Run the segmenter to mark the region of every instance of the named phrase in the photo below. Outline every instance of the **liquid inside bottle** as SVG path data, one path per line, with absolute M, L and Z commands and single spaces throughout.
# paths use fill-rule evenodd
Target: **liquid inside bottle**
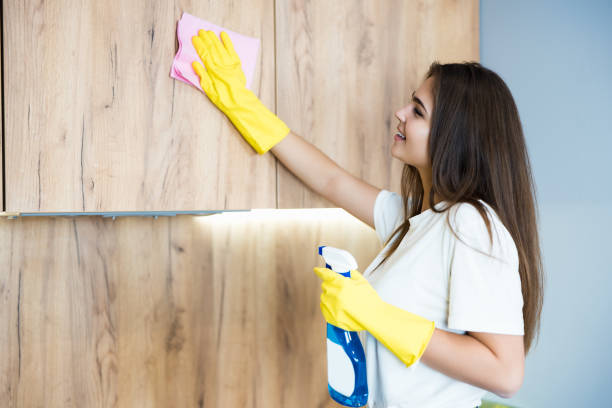
M 351 407 L 359 407 L 364 406 L 367 402 L 368 397 L 367 376 L 365 360 L 365 354 L 357 332 L 347 331 L 327 323 L 327 346 L 328 368 L 328 389 L 331 397 L 340 404 Z

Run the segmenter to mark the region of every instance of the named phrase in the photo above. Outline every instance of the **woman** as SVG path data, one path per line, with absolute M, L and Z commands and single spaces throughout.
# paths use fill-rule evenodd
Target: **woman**
M 192 64 L 209 99 L 221 109 L 260 155 L 269 150 L 306 185 L 375 229 L 385 247 L 363 274 L 356 270 L 348 280 L 325 268 L 314 268 L 322 283 L 321 309 L 327 322 L 347 330 L 365 332 L 370 407 L 436 407 L 471 408 L 480 404 L 486 390 L 509 399 L 522 385 L 525 358 L 538 327 L 542 305 L 542 268 L 535 211 L 535 192 L 521 124 L 512 95 L 500 76 L 476 63 L 444 64 L 433 63 L 410 103 L 395 113 L 399 122 L 390 154 L 404 163 L 401 195 L 380 189 L 354 177 L 292 131 L 248 90 L 238 57 L 226 33 L 221 32 L 222 43 L 213 32 L 201 30 L 192 42 L 207 70 L 196 60 Z

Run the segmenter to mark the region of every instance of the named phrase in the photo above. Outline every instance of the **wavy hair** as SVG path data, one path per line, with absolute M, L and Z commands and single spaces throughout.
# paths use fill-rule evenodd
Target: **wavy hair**
M 525 354 L 529 352 L 533 340 L 540 327 L 540 318 L 542 309 L 544 280 L 536 217 L 537 204 L 536 193 L 524 136 L 517 108 L 511 93 L 504 81 L 494 72 L 475 62 L 441 64 L 435 60 L 430 66 L 425 78 L 433 77 L 433 108 L 428 149 L 432 170 L 432 187 L 429 193 L 432 212 L 443 213 L 455 204 L 465 202 L 474 205 L 484 219 L 492 243 L 490 223 L 485 214 L 486 209 L 479 200 L 484 201 L 492 207 L 511 235 L 517 247 L 523 300 L 524 340 Z M 409 218 L 420 213 L 423 205 L 424 191 L 418 169 L 405 163 L 402 174 L 401 189 L 405 221 L 390 235 L 385 246 L 397 235 L 397 237 L 376 269 L 385 262 L 397 248 L 410 228 Z M 434 204 L 434 193 L 450 205 L 438 211 Z M 452 233 L 457 235 L 449 223 Z

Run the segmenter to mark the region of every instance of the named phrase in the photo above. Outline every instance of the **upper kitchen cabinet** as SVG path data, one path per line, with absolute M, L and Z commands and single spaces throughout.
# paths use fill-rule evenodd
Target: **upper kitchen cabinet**
M 270 109 L 275 110 L 274 0 L 251 0 L 247 2 L 150 0 L 146 1 L 95 0 L 10 1 L 3 5 L 3 32 L 5 127 L 5 178 L 6 210 L 20 212 L 68 211 L 73 212 L 243 209 L 276 206 L 276 162 L 272 153 L 260 156 L 242 138 L 227 118 L 196 88 L 171 78 L 169 73 L 178 45 L 176 37 L 177 22 L 184 11 L 241 34 L 259 38 L 261 43 L 252 89 Z M 291 32 L 283 22 L 284 31 Z
M 399 121 L 393 113 L 410 102 L 412 92 L 418 87 L 431 63 L 436 60 L 441 63 L 471 61 L 479 61 L 479 4 L 478 0 L 410 1 L 400 0 L 330 1 L 322 0 L 306 1 L 276 1 L 277 114 L 297 133 L 314 144 L 350 173 L 378 187 L 399 192 L 403 164 L 390 155 L 393 133 Z M 283 166 L 278 166 L 278 208 L 331 207 L 335 205 L 308 189 Z

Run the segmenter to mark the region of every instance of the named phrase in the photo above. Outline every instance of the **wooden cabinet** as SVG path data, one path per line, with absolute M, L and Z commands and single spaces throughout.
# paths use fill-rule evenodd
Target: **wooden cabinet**
M 381 247 L 375 231 L 341 210 L 317 210 L 318 215 L 236 213 L 202 217 L 184 216 L 152 218 L 128 217 L 115 220 L 94 216 L 62 217 L 22 217 L 15 220 L 0 219 L 0 373 L 0 408 L 36 407 L 203 407 L 228 408 L 338 407 L 327 394 L 325 323 L 319 307 L 321 285 L 312 267 L 325 265 L 316 250 L 319 244 L 344 248 L 354 254 L 363 272 Z
M 7 0 L 3 2 L 3 129 L 5 210 L 12 212 L 176 211 L 334 206 L 308 189 L 268 153 L 261 157 L 246 143 L 223 114 L 201 92 L 168 76 L 176 48 L 176 24 L 184 11 L 262 41 L 253 89 L 256 94 L 294 130 L 352 173 L 381 188 L 399 191 L 402 164 L 390 156 L 391 134 L 397 123 L 393 113 L 406 103 L 432 61 L 478 60 L 478 1 L 322 0 L 180 1 Z M 317 218 L 317 211 L 296 216 L 270 215 L 259 219 L 258 215 L 160 218 L 125 217 L 115 221 L 98 217 L 24 217 L 0 223 L 0 326 L 0 407 L 52 406 L 186 406 L 236 407 L 333 406 L 326 387 L 325 330 L 319 307 L 320 282 L 311 269 L 322 262 L 315 249 L 319 243 L 351 250 L 363 271 L 381 248 L 375 232 L 356 219 L 335 214 Z
M 177 49 L 176 24 L 184 11 L 241 33 L 261 39 L 261 53 L 252 88 L 267 105 L 274 109 L 274 0 L 249 0 L 247 7 L 238 3 L 190 1 L 89 1 L 59 0 L 43 2 L 10 0 L 4 2 L 3 19 L 4 28 L 5 140 L 7 211 L 140 211 L 242 209 L 276 206 L 276 161 L 273 155 L 260 156 L 244 142 L 227 118 L 197 89 L 169 77 L 170 68 Z
M 434 58 L 442 62 L 478 59 L 478 2 L 474 0 L 454 1 L 339 1 L 261 0 L 244 2 L 96 1 L 57 0 L 52 2 L 16 1 L 4 1 L 5 182 L 6 211 L 71 211 L 162 211 L 321 207 L 332 205 L 303 185 L 268 153 L 260 157 L 241 137 L 228 119 L 199 90 L 170 78 L 169 73 L 176 47 L 176 23 L 184 11 L 262 41 L 253 91 L 292 128 L 350 172 L 379 187 L 399 191 L 402 163 L 390 157 L 391 134 L 397 123 L 393 113 L 406 102 Z
M 349 172 L 373 185 L 399 192 L 403 164 L 391 156 L 392 135 L 398 123 L 393 113 L 410 101 L 412 91 L 418 88 L 430 64 L 435 60 L 444 63 L 479 59 L 479 13 L 477 1 L 407 1 L 401 0 L 371 1 L 276 1 L 277 82 L 277 99 L 278 113 L 295 131 L 308 139 Z M 304 188 L 301 182 L 283 166 L 279 166 L 278 183 L 278 208 L 335 207 L 332 203 Z

